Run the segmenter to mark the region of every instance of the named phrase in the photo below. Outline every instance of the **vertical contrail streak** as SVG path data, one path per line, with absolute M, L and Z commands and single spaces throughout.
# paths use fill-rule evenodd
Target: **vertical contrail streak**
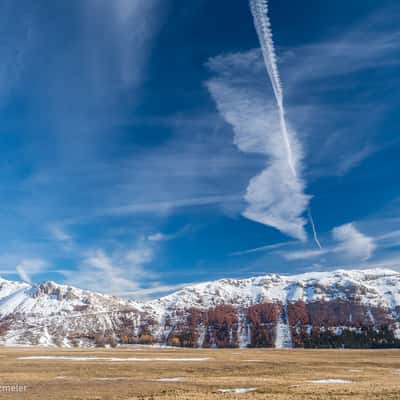
M 312 215 L 310 206 L 308 209 L 308 217 L 312 228 L 314 239 L 318 247 L 322 250 L 322 247 L 320 241 L 319 241 L 316 229 Z
M 294 178 L 297 178 L 297 174 L 296 167 L 293 155 L 292 147 L 286 121 L 284 104 L 283 99 L 283 91 L 276 59 L 275 49 L 272 35 L 271 24 L 268 15 L 268 0 L 249 0 L 251 12 L 253 16 L 254 23 L 261 47 L 265 65 L 270 79 L 277 104 L 281 130 L 286 149 L 288 162 L 289 167 Z M 318 247 L 323 248 L 320 244 L 310 208 L 308 208 L 308 215 L 313 232 L 314 239 Z
M 297 177 L 297 174 L 295 164 L 293 157 L 293 153 L 286 121 L 283 100 L 283 92 L 279 72 L 277 65 L 270 21 L 268 15 L 268 4 L 267 0 L 250 0 L 250 6 L 254 21 L 255 26 L 260 42 L 264 60 L 271 81 L 279 112 L 280 120 L 280 124 L 284 141 L 286 147 L 289 167 L 294 177 Z

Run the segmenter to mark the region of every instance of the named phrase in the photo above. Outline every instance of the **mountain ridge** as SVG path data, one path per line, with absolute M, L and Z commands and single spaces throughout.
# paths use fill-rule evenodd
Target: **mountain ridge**
M 397 346 L 400 336 L 400 272 L 385 268 L 372 268 L 355 270 L 338 270 L 327 272 L 311 272 L 293 275 L 270 274 L 242 279 L 224 279 L 191 285 L 158 299 L 143 301 L 128 300 L 49 281 L 37 285 L 0 279 L 0 345 L 83 346 L 131 344 L 137 343 L 197 347 L 303 347 L 338 346 L 343 342 L 356 344 L 364 335 L 369 339 L 362 346 Z

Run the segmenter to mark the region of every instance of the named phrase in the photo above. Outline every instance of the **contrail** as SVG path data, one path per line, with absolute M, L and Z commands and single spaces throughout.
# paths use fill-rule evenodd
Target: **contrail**
M 312 215 L 310 206 L 308 209 L 308 217 L 312 228 L 314 239 L 318 247 L 322 250 L 322 247 L 320 241 L 319 241 L 316 229 Z
M 255 26 L 259 39 L 265 64 L 271 81 L 279 112 L 280 120 L 280 124 L 284 141 L 286 147 L 289 166 L 294 177 L 297 177 L 297 174 L 293 157 L 293 153 L 288 132 L 283 101 L 283 92 L 279 72 L 277 65 L 276 57 L 272 35 L 271 26 L 268 14 L 268 4 L 267 0 L 250 0 L 250 6 L 254 21 Z
M 288 132 L 283 99 L 283 92 L 276 56 L 273 40 L 270 20 L 268 16 L 268 0 L 249 0 L 251 12 L 253 16 L 254 23 L 261 47 L 265 65 L 270 79 L 277 104 L 279 113 L 280 125 L 287 153 L 288 164 L 294 178 L 296 178 L 297 174 L 289 132 Z M 318 247 L 322 249 L 315 227 L 310 208 L 309 206 L 308 211 L 308 216 L 312 227 L 314 239 Z

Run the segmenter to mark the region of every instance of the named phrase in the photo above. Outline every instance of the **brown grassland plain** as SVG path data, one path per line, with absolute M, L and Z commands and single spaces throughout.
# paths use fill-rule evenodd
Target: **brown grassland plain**
M 273 400 L 302 399 L 380 399 L 385 400 L 400 399 L 400 350 L 290 350 L 253 349 L 207 350 L 139 348 L 80 350 L 1 348 L 0 354 L 0 399 L 45 399 L 126 400 L 133 399 L 148 400 L 197 399 L 203 400 L 224 399 L 269 399 Z M 136 361 L 84 360 L 84 357 L 123 358 L 141 358 Z M 219 389 L 233 389 L 254 388 L 251 393 L 222 393 Z M 26 390 L 22 392 L 9 392 L 9 385 L 26 385 Z M 309 382 L 323 379 L 335 379 L 351 381 L 346 383 Z M 55 359 L 20 359 L 34 356 L 51 356 Z M 181 358 L 207 358 L 207 360 L 176 361 Z M 82 357 L 83 361 L 56 358 L 60 357 Z M 163 357 L 162 361 L 150 360 Z

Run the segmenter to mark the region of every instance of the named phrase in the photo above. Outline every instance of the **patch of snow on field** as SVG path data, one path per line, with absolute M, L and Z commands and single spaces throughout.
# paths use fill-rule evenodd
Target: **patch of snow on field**
M 185 380 L 185 378 L 183 377 L 175 377 L 173 378 L 163 378 L 157 379 L 154 381 L 161 382 L 181 382 Z
M 100 381 L 114 381 L 123 380 L 127 380 L 130 378 L 124 377 L 97 377 L 99 378 L 94 378 L 95 380 Z
M 62 376 L 58 376 L 54 379 L 61 380 L 73 380 L 78 381 L 80 380 L 79 377 L 74 377 Z
M 230 393 L 243 394 L 256 391 L 258 389 L 256 388 L 232 388 L 230 389 L 219 389 L 218 392 L 225 393 Z
M 28 356 L 26 357 L 18 357 L 17 360 L 52 360 L 75 361 L 95 361 L 118 362 L 149 362 L 153 361 L 162 362 L 189 362 L 206 361 L 210 358 L 142 358 L 132 357 L 128 358 L 110 357 L 87 357 L 65 356 Z
M 348 384 L 352 383 L 352 381 L 343 379 L 321 379 L 319 380 L 311 380 L 307 381 L 310 383 L 319 384 Z

